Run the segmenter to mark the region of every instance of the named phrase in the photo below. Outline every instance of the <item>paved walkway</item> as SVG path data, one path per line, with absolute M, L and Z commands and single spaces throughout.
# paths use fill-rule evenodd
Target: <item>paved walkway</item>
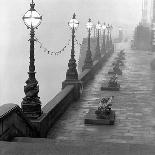
M 69 141 L 63 141 L 61 140 L 60 142 L 56 143 L 51 140 L 39 139 L 32 142 L 31 138 L 31 143 L 25 142 L 13 142 L 8 144 L 7 142 L 0 142 L 0 155 L 155 155 L 155 152 L 154 145 L 135 144 L 123 143 L 101 142 L 103 143 L 95 142 L 90 142 L 86 141 L 82 142 L 82 140 L 80 143 Z
M 117 92 L 100 91 L 100 87 L 103 81 L 107 80 L 108 76 L 107 73 L 116 54 L 111 59 L 88 85 L 84 90 L 81 99 L 77 102 L 71 105 L 66 112 L 54 126 L 49 133 L 47 139 L 18 138 L 16 142 L 0 142 L 0 155 L 74 155 L 148 155 L 155 155 L 155 94 L 155 73 L 152 72 L 150 68 L 150 62 L 152 57 L 151 53 L 142 51 L 133 51 L 126 48 L 126 55 L 125 66 L 123 69 L 123 75 L 118 78 L 121 85 L 121 90 Z M 90 108 L 96 108 L 98 102 L 102 97 L 111 95 L 115 96 L 113 106 L 113 108 L 116 112 L 116 125 L 110 126 L 84 125 L 84 118 Z
M 89 84 L 84 90 L 83 94 L 81 98 L 78 102 L 72 104 L 64 115 L 60 119 L 51 130 L 48 135 L 48 138 L 54 139 L 59 141 L 60 140 L 74 141 L 80 143 L 84 141 L 87 142 L 91 142 L 91 141 L 103 143 L 104 142 L 124 143 L 139 144 L 155 144 L 155 93 L 155 73 L 152 73 L 150 67 L 150 63 L 152 55 L 148 52 L 144 51 L 134 51 L 127 49 L 125 49 L 126 55 L 125 66 L 123 70 L 123 75 L 119 77 L 120 84 L 121 86 L 121 90 L 117 92 L 100 91 L 100 87 L 103 81 L 105 81 L 108 77 L 107 73 L 111 66 L 112 60 L 109 61 L 96 76 Z M 113 106 L 113 108 L 116 112 L 116 122 L 114 126 L 108 126 L 84 125 L 84 118 L 86 114 L 89 110 L 91 108 L 97 107 L 97 103 L 99 99 L 105 96 L 109 96 L 111 95 L 115 95 Z

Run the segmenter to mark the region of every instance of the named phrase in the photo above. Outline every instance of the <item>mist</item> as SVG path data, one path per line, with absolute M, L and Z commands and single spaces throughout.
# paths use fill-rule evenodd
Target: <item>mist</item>
M 82 38 L 87 36 L 87 32 L 85 25 L 90 17 L 95 25 L 98 20 L 102 23 L 106 22 L 112 24 L 114 28 L 113 35 L 116 37 L 119 27 L 122 27 L 127 34 L 132 34 L 133 29 L 139 22 L 141 18 L 141 0 L 39 0 L 35 0 L 35 8 L 43 17 L 43 21 L 36 31 L 36 36 L 49 51 L 58 51 L 63 48 L 71 37 L 71 32 L 68 26 L 68 21 L 71 19 L 74 12 L 76 13 L 76 17 L 80 24 L 78 29 L 76 32 L 76 37 L 79 42 L 82 42 Z M 21 0 L 7 1 L 1 0 L 0 13 L 1 20 L 0 21 L 0 60 L 0 104 L 13 103 L 20 105 L 23 97 L 25 96 L 24 89 L 25 82 L 28 78 L 29 54 L 29 31 L 23 23 L 22 18 L 25 13 L 30 7 L 29 5 L 32 0 Z M 68 62 L 70 54 L 70 45 L 59 56 L 49 55 L 41 49 L 37 43 L 35 45 L 35 53 L 36 77 L 39 83 L 40 89 L 39 95 L 43 106 L 56 95 L 61 89 L 61 84 L 65 77 Z M 76 58 L 78 62 L 79 50 L 79 46 L 76 46 Z

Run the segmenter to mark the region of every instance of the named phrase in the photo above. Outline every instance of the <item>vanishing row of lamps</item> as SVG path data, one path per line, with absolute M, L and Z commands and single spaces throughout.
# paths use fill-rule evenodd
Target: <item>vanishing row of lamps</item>
M 41 104 L 40 97 L 38 97 L 39 88 L 38 83 L 38 82 L 35 77 L 35 68 L 34 61 L 35 63 L 34 54 L 34 42 L 36 41 L 34 35 L 35 35 L 35 31 L 41 23 L 42 19 L 42 17 L 35 9 L 35 4 L 32 0 L 32 2 L 30 5 L 30 10 L 27 11 L 23 17 L 23 20 L 28 29 L 30 29 L 30 40 L 29 38 L 30 44 L 30 60 L 29 71 L 28 73 L 29 77 L 27 81 L 26 82 L 26 86 L 24 86 L 25 97 L 24 97 L 22 102 L 21 104 L 23 112 L 25 113 L 28 118 L 33 118 L 31 119 L 38 118 L 41 114 Z M 74 48 L 75 30 L 78 28 L 79 24 L 79 23 L 75 17 L 76 17 L 75 13 L 74 12 L 73 18 L 69 21 L 68 25 L 71 27 L 72 33 L 72 43 L 71 58 L 69 62 L 72 63 L 76 63 L 76 61 L 74 57 L 75 51 L 74 53 Z M 109 34 L 109 32 L 110 32 L 112 28 L 113 27 L 108 24 L 106 27 L 105 22 L 102 26 L 98 21 L 98 25 L 97 23 L 96 28 L 98 31 L 102 29 L 103 29 L 105 33 L 106 28 Z M 89 39 L 90 39 L 90 32 L 93 26 L 93 25 L 90 18 L 86 26 L 89 32 Z M 67 73 L 66 75 L 66 78 L 72 79 L 72 77 L 67 77 Z M 76 65 L 75 64 L 71 64 L 74 66 L 76 67 Z M 69 73 L 68 73 L 68 75 L 73 75 Z M 72 65 L 67 65 L 70 67 Z M 90 40 L 89 40 L 89 44 L 90 44 Z M 79 77 L 75 77 L 73 78 L 77 78 Z

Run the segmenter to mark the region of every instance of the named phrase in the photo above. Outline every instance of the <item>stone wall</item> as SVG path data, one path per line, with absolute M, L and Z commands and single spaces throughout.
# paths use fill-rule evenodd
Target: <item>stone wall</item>
M 65 111 L 68 106 L 75 101 L 74 94 L 75 93 L 74 89 L 75 89 L 74 85 L 69 85 L 67 86 L 49 102 L 42 108 L 43 113 L 41 117 L 35 120 L 31 120 L 32 124 L 37 127 L 37 128 L 40 132 L 40 137 L 46 137 L 46 135 L 49 130 L 52 126 L 57 120 Z M 101 60 L 99 61 L 95 61 L 93 64 L 93 65 L 92 69 L 88 69 L 83 72 L 79 75 L 79 79 L 82 83 L 84 87 L 90 79 L 91 80 L 95 75 L 96 71 L 100 69 L 101 68 L 103 63 L 105 63 L 107 59 L 110 55 L 110 53 L 108 57 L 106 56 L 108 55 L 103 56 Z
M 113 52 L 114 51 L 110 51 L 110 52 L 102 56 L 103 57 L 99 60 L 101 61 L 94 61 L 93 63 L 93 67 L 91 69 L 87 69 L 80 73 L 79 78 L 79 80 L 81 80 L 83 84 L 83 86 L 85 86 L 89 80 L 90 80 L 94 77 L 96 72 L 99 71 L 99 70 L 106 62 Z
M 46 137 L 46 135 L 49 130 L 52 126 L 57 120 L 64 112 L 69 105 L 74 101 L 74 86 L 70 85 L 71 86 L 67 86 L 58 94 L 49 102 L 42 108 L 42 111 L 43 113 L 41 117 L 35 120 L 31 120 L 32 124 L 37 127 L 37 128 L 40 132 L 40 137 Z
M 26 136 L 33 137 L 37 137 L 39 136 L 39 132 L 32 124 L 29 120 L 27 120 L 23 114 L 19 106 L 15 104 L 5 104 L 0 107 L 0 140 L 11 140 L 13 137 L 17 136 L 21 136 L 25 137 Z
M 68 106 L 75 101 L 75 89 L 74 85 L 68 85 L 63 89 L 50 101 L 42 108 L 42 115 L 37 119 L 33 120 L 29 120 L 23 115 L 22 111 L 18 105 L 12 104 L 6 104 L 0 107 L 0 136 L 1 140 L 8 140 L 14 137 L 22 136 L 33 137 L 46 137 L 46 135 L 49 130 L 52 126 L 65 111 Z M 101 57 L 100 61 L 98 61 L 98 60 L 93 63 L 93 67 L 90 69 L 84 70 L 79 76 L 79 82 L 80 80 L 84 87 L 90 79 L 91 80 L 95 75 L 95 74 L 103 65 L 106 62 L 113 52 L 114 51 L 110 51 Z

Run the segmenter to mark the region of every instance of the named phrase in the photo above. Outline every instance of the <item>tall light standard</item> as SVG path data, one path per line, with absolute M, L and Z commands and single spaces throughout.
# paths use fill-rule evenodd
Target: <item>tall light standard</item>
M 78 27 L 79 26 L 79 22 L 77 21 L 75 17 L 76 17 L 75 13 L 74 12 L 73 17 L 69 22 L 68 24 L 71 28 L 72 32 L 72 46 L 71 53 L 71 57 L 68 64 L 69 69 L 67 71 L 66 76 L 66 80 L 76 80 L 78 79 L 78 75 L 76 67 L 77 66 L 75 58 L 75 52 L 74 45 L 75 35 L 75 31 Z
M 34 61 L 35 63 L 34 54 L 34 44 L 35 38 L 34 40 L 35 31 L 33 30 L 37 29 L 40 24 L 41 24 L 42 16 L 34 9 L 35 5 L 33 1 L 32 2 L 30 5 L 30 10 L 27 11 L 23 17 L 23 20 L 28 29 L 30 29 L 30 40 L 29 38 L 30 44 L 30 60 L 29 71 L 28 73 L 29 77 L 27 81 L 26 82 L 26 86 L 24 86 L 24 91 L 26 96 L 24 97 L 22 102 L 21 105 L 23 111 L 25 115 L 29 118 L 34 119 L 40 116 L 41 114 L 41 104 L 40 97 L 38 97 L 39 88 L 38 83 L 38 82 L 35 77 L 35 68 Z
M 152 19 L 151 24 L 152 22 L 151 27 L 151 48 L 152 52 L 155 52 L 155 0 L 153 0 L 153 5 L 152 3 L 153 8 L 152 15 L 153 13 L 152 17 L 153 15 Z
M 87 22 L 86 26 L 88 30 L 88 45 L 86 53 L 86 55 L 83 68 L 82 69 L 82 70 L 89 69 L 93 66 L 92 56 L 90 46 L 90 40 L 91 30 L 93 26 L 93 25 L 90 18 L 89 17 L 88 24 Z
M 78 28 L 79 24 L 79 23 L 75 17 L 76 17 L 75 13 L 74 13 L 72 18 L 69 22 L 68 24 L 70 27 L 72 31 L 72 42 L 71 57 L 68 64 L 68 69 L 66 75 L 66 80 L 62 82 L 62 89 L 63 89 L 68 85 L 74 85 L 75 90 L 74 92 L 75 94 L 74 93 L 75 100 L 79 98 L 80 94 L 80 84 L 81 84 L 79 80 L 78 79 L 78 73 L 76 67 L 77 66 L 75 58 L 74 39 L 75 41 L 75 30 Z
M 123 29 L 121 27 L 117 30 L 119 30 L 119 37 L 118 38 L 120 43 L 122 41 L 123 37 Z
M 98 20 L 98 24 L 96 25 L 97 33 L 97 43 L 96 50 L 94 58 L 94 60 L 99 60 L 101 58 L 100 45 L 100 39 L 99 41 L 100 37 L 99 39 L 100 34 L 101 26 L 100 22 Z
M 94 39 L 96 36 L 96 26 L 94 24 L 93 28 L 94 34 Z
M 107 33 L 106 46 L 106 50 L 109 51 L 110 49 L 110 25 L 108 24 L 106 28 L 107 28 Z
M 113 44 L 112 41 L 112 36 L 111 35 L 113 27 L 111 24 L 110 29 L 110 46 L 112 49 Z
M 106 38 L 105 33 L 106 29 L 106 25 L 105 22 L 102 26 L 103 32 L 103 41 L 101 49 L 103 55 L 104 54 L 106 53 Z

